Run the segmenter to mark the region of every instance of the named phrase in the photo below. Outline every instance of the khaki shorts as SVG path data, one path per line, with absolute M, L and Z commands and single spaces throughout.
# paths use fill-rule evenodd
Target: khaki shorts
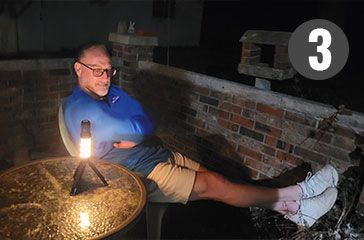
M 147 181 L 146 185 L 148 192 L 148 200 L 152 202 L 168 202 L 173 203 L 177 202 L 181 203 L 186 204 L 192 191 L 195 182 L 196 172 L 199 168 L 200 164 L 188 158 L 177 152 L 172 152 L 173 156 L 167 162 L 159 163 L 147 177 Z

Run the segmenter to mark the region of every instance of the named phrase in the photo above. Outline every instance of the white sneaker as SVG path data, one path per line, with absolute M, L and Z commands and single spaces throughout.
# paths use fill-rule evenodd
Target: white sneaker
M 303 194 L 302 198 L 310 198 L 318 195 L 322 193 L 326 188 L 331 187 L 336 187 L 339 179 L 338 174 L 336 170 L 332 165 L 328 164 L 327 164 L 315 174 L 313 176 L 311 172 L 308 173 L 306 178 L 303 182 L 296 183 L 301 187 Z
M 286 215 L 285 217 L 300 226 L 311 227 L 319 218 L 325 214 L 331 209 L 335 202 L 337 197 L 337 189 L 334 187 L 328 187 L 322 194 L 312 198 L 304 199 L 300 199 L 300 207 L 296 214 L 290 215 Z

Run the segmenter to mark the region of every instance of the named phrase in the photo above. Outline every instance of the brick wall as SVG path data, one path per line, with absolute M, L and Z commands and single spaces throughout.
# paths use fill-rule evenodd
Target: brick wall
M 134 87 L 134 83 L 136 78 L 136 69 L 138 65 L 138 61 L 153 61 L 153 46 L 139 46 L 119 43 L 117 42 L 112 42 L 112 56 L 118 57 L 120 58 L 119 77 L 118 85 L 120 86 L 127 92 L 134 97 L 135 93 L 133 91 Z
M 73 88 L 77 83 L 73 68 L 73 59 L 12 60 L 0 62 L 0 153 L 0 170 L 10 166 L 20 164 L 29 160 L 45 156 L 56 156 L 68 154 L 61 139 L 58 127 L 58 110 L 60 105 L 71 92 Z M 120 66 L 120 60 L 113 57 L 113 62 L 115 66 Z M 119 74 L 113 81 L 118 82 Z
M 7 164 L 12 164 L 29 160 L 37 152 L 46 152 L 54 154 L 59 153 L 66 153 L 59 136 L 57 117 L 58 107 L 62 100 L 68 95 L 75 83 L 74 77 L 71 68 L 72 59 L 53 59 L 51 60 L 22 60 L 2 61 L 0 64 L 0 84 L 1 88 L 0 97 L 1 101 L 0 114 L 0 123 L 1 121 L 0 134 L 1 138 L 0 145 L 0 159 L 3 166 Z
M 247 166 L 252 177 L 257 178 L 272 177 L 305 161 L 309 162 L 315 170 L 329 161 L 339 168 L 342 173 L 348 166 L 359 164 L 355 160 L 351 160 L 348 154 L 355 149 L 355 132 L 362 132 L 364 128 L 364 115 L 354 112 L 352 116 L 339 116 L 339 120 L 327 131 L 316 132 L 321 120 L 335 112 L 334 108 L 318 103 L 272 92 L 261 91 L 252 87 L 153 63 L 145 62 L 139 62 L 139 68 L 135 85 L 137 96 L 151 114 L 158 127 L 158 134 L 169 147 L 182 152 L 197 160 L 208 163 L 214 163 L 216 157 L 231 160 L 235 163 Z
M 179 150 L 197 160 L 204 162 L 217 168 L 222 168 L 226 165 L 246 165 L 251 175 L 256 178 L 271 177 L 306 160 L 317 167 L 327 162 L 332 162 L 342 171 L 349 166 L 357 163 L 347 156 L 354 148 L 355 132 L 362 132 L 364 128 L 364 116 L 358 112 L 350 116 L 342 116 L 330 131 L 314 135 L 321 118 L 329 116 L 336 110 L 325 105 L 276 93 L 261 91 L 251 87 L 211 77 L 153 63 L 139 62 L 139 67 L 132 85 L 139 100 L 144 104 L 157 125 L 157 133 L 170 148 Z M 72 59 L 51 59 L 49 60 L 17 60 L 0 62 L 0 164 L 2 168 L 22 160 L 34 158 L 33 153 L 39 152 L 54 156 L 67 154 L 59 135 L 57 114 L 59 106 L 76 83 L 72 67 Z M 119 74 L 114 82 L 120 84 L 125 80 Z M 116 57 L 114 65 L 121 66 L 122 61 Z

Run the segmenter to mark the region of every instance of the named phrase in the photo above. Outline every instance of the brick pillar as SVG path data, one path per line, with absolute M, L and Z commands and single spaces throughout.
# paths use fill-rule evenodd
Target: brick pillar
M 274 68 L 281 69 L 287 69 L 292 68 L 292 66 L 289 59 L 288 52 L 288 45 L 277 45 L 275 46 L 274 61 Z
M 250 65 L 259 63 L 261 59 L 261 48 L 256 45 L 252 43 L 243 43 L 241 59 L 241 64 L 243 64 Z
M 115 33 L 109 33 L 109 39 L 112 43 L 112 55 L 117 57 L 121 57 L 120 75 L 118 85 L 121 87 L 131 95 L 134 95 L 133 89 L 134 87 L 134 82 L 136 78 L 136 72 L 138 65 L 138 61 L 153 61 L 153 51 L 154 47 L 158 45 L 158 37 L 149 37 L 142 36 L 121 34 Z

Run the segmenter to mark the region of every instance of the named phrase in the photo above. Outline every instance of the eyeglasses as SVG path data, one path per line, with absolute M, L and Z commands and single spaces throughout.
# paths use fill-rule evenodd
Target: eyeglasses
M 102 76 L 105 71 L 107 75 L 109 77 L 115 76 L 117 72 L 117 69 L 113 68 L 109 69 L 93 68 L 79 61 L 76 61 L 79 63 L 89 69 L 92 70 L 93 76 L 96 77 L 100 77 Z

